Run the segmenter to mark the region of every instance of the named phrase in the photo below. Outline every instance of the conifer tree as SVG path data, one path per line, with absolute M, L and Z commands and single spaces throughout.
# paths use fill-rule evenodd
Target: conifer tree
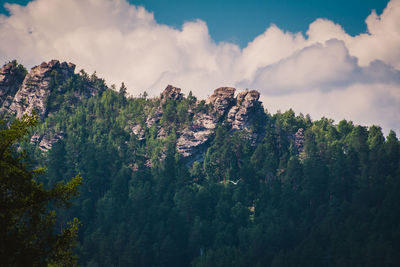
M 79 174 L 67 183 L 58 183 L 50 189 L 45 189 L 43 185 L 37 181 L 37 177 L 44 172 L 44 168 L 31 169 L 27 161 L 26 153 L 18 151 L 18 144 L 26 135 L 31 127 L 37 124 L 37 115 L 23 115 L 25 116 L 10 123 L 0 119 L 0 252 L 0 266 L 75 266 L 77 260 L 73 253 L 80 222 L 75 218 L 62 230 L 55 230 L 56 216 L 53 208 L 60 207 L 68 207 L 70 199 L 78 194 L 78 187 L 81 183 L 82 179 Z

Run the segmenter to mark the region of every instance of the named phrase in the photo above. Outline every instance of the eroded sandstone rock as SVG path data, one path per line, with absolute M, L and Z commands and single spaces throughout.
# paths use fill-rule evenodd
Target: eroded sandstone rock
M 180 100 L 184 97 L 183 96 L 181 93 L 181 88 L 178 88 L 171 85 L 168 85 L 164 90 L 161 95 L 161 104 L 164 104 L 168 99 L 171 100 Z
M 249 127 L 251 124 L 255 116 L 264 114 L 264 112 L 259 101 L 260 94 L 256 91 L 249 91 L 247 90 L 238 94 L 238 96 L 234 99 L 235 88 L 226 87 L 222 87 L 215 90 L 213 94 L 208 99 L 206 103 L 213 106 L 213 110 L 207 114 L 200 112 L 195 115 L 191 124 L 181 132 L 176 144 L 177 150 L 183 157 L 189 157 L 201 151 L 202 146 L 207 143 L 214 133 L 216 127 L 220 119 L 224 117 L 224 114 L 227 114 L 226 121 L 230 124 L 233 131 L 238 130 L 247 130 L 249 138 L 255 143 L 257 139 L 257 135 L 251 131 Z
M 231 127 L 232 131 L 242 130 L 246 130 L 250 139 L 255 142 L 258 136 L 249 129 L 255 116 L 265 114 L 259 100 L 260 94 L 256 91 L 251 91 L 247 90 L 239 93 L 236 98 L 234 97 L 236 89 L 231 87 L 221 87 L 216 89 L 212 95 L 206 101 L 208 107 L 197 109 L 202 101 L 198 101 L 193 109 L 187 111 L 192 119 L 189 125 L 185 125 L 183 129 L 178 129 L 177 133 L 176 149 L 184 158 L 195 157 L 203 153 L 207 143 L 212 137 L 218 124 L 227 122 Z M 145 124 L 147 128 L 156 127 L 157 131 L 157 137 L 162 139 L 166 137 L 168 132 L 168 126 L 159 124 L 164 113 L 165 103 L 169 100 L 174 100 L 179 101 L 183 99 L 180 89 L 169 84 L 161 94 L 159 100 L 160 105 L 154 108 L 153 112 L 147 117 Z M 133 125 L 131 128 L 132 132 L 138 136 L 142 141 L 145 137 L 145 130 L 139 125 Z
M 221 87 L 217 89 L 216 89 L 212 95 L 207 99 L 206 104 L 212 105 L 213 109 L 216 114 L 217 119 L 221 118 L 230 108 L 234 103 L 235 99 L 234 98 L 234 94 L 236 90 L 235 88 L 229 87 Z
M 201 113 L 197 113 L 194 118 L 192 124 L 181 132 L 176 144 L 176 148 L 178 153 L 180 153 L 183 157 L 187 157 L 191 156 L 200 150 L 202 145 L 206 143 L 214 132 L 216 125 L 215 117 L 208 114 Z
M 254 115 L 256 115 L 257 110 L 260 106 L 260 102 L 258 101 L 260 96 L 259 92 L 254 90 L 250 91 L 247 90 L 239 93 L 236 99 L 236 105 L 231 108 L 228 113 L 227 118 L 227 122 L 231 124 L 233 130 L 241 130 L 248 129 L 248 127 L 251 123 Z
M 63 131 L 59 131 L 51 135 L 49 134 L 41 134 L 43 135 L 36 134 L 31 137 L 30 142 L 37 145 L 43 152 L 46 152 L 50 150 L 55 143 L 56 143 L 65 136 L 64 132 Z
M 0 107 L 3 111 L 3 109 L 8 109 L 12 102 L 16 94 L 24 79 L 26 74 L 24 69 L 17 65 L 15 61 L 4 65 L 0 70 Z
M 63 62 L 61 63 L 57 60 L 53 60 L 48 63 L 44 62 L 38 66 L 33 67 L 24 80 L 21 87 L 16 94 L 9 108 L 9 110 L 15 113 L 19 117 L 26 113 L 31 113 L 34 109 L 41 119 L 46 115 L 46 101 L 51 92 L 51 83 L 53 79 L 59 79 L 65 81 L 74 74 L 75 64 Z

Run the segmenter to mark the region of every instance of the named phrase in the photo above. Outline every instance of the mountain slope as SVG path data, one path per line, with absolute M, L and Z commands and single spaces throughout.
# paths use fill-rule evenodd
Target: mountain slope
M 47 172 L 41 181 L 48 186 L 81 172 L 84 180 L 80 196 L 70 210 L 62 212 L 59 220 L 64 221 L 76 215 L 83 222 L 78 251 L 81 266 L 348 266 L 395 266 L 399 264 L 400 206 L 400 143 L 393 131 L 385 138 L 378 126 L 363 127 L 344 120 L 337 124 L 325 118 L 313 122 L 308 116 L 297 115 L 291 110 L 283 113 L 269 114 L 264 111 L 256 91 L 239 92 L 235 97 L 235 88 L 219 88 L 206 100 L 198 100 L 191 94 L 184 96 L 179 88 L 168 86 L 158 98 L 147 98 L 145 94 L 136 98 L 126 96 L 126 88 L 122 85 L 118 92 L 107 88 L 101 79 L 81 73 L 63 76 L 54 83 L 53 76 L 42 90 L 49 90 L 47 101 L 42 101 L 42 123 L 33 130 L 33 139 L 20 145 L 27 150 L 36 165 L 47 165 Z M 9 100 L 13 94 L 3 93 Z

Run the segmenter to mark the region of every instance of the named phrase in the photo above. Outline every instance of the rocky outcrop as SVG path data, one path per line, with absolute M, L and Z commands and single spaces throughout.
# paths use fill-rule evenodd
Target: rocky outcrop
M 255 132 L 254 134 L 249 127 L 253 123 L 254 116 L 265 115 L 259 99 L 260 95 L 258 91 L 249 91 L 247 90 L 238 94 L 237 98 L 234 98 L 235 89 L 228 87 L 222 87 L 215 90 L 213 94 L 208 99 L 206 103 L 213 106 L 213 111 L 207 114 L 199 112 L 194 116 L 192 124 L 183 130 L 177 141 L 176 147 L 178 152 L 184 157 L 190 157 L 201 151 L 203 146 L 205 145 L 212 136 L 216 127 L 220 120 L 226 114 L 226 122 L 230 124 L 232 131 L 241 130 L 247 130 L 249 134 L 249 138 L 255 143 L 258 137 Z
M 195 158 L 198 160 L 214 133 L 216 128 L 219 123 L 228 123 L 231 127 L 231 131 L 239 131 L 246 130 L 250 139 L 255 142 L 258 138 L 257 134 L 252 131 L 251 127 L 255 116 L 265 115 L 259 99 L 260 95 L 258 91 L 251 91 L 247 90 L 239 93 L 235 99 L 235 93 L 236 89 L 231 87 L 219 87 L 206 101 L 204 106 L 200 106 L 205 103 L 198 100 L 193 108 L 187 111 L 191 118 L 191 123 L 187 125 L 181 130 L 177 129 L 177 135 L 176 148 L 177 152 L 185 158 Z M 165 104 L 170 100 L 181 101 L 183 98 L 180 88 L 169 85 L 165 89 L 161 94 L 159 100 L 159 105 L 154 108 L 145 121 L 145 129 L 139 124 L 134 124 L 130 126 L 131 132 L 137 136 L 139 140 L 144 140 L 146 130 L 154 126 L 157 128 L 157 138 L 166 138 L 168 131 L 168 125 L 161 125 L 161 120 L 164 113 Z
M 46 134 L 41 134 L 43 135 L 36 134 L 31 137 L 30 141 L 32 144 L 36 144 L 43 152 L 46 152 L 51 149 L 54 144 L 64 137 L 64 132 L 60 131 L 53 134 L 52 135 Z
M 178 88 L 171 85 L 168 85 L 164 90 L 161 95 L 161 104 L 163 104 L 168 100 L 182 100 L 183 96 L 181 93 L 181 88 Z
M 216 118 L 219 119 L 225 115 L 226 113 L 234 103 L 235 101 L 234 94 L 236 90 L 235 88 L 229 87 L 221 87 L 217 89 L 216 89 L 212 95 L 207 99 L 206 104 L 211 105 L 212 105 Z
M 25 77 L 26 73 L 25 69 L 20 65 L 18 65 L 16 61 L 14 61 L 4 65 L 0 70 L 0 107 L 3 111 L 3 109 L 8 109 L 12 102 L 15 96 Z
M 178 153 L 180 153 L 183 157 L 187 157 L 191 156 L 200 151 L 203 145 L 208 141 L 210 137 L 214 132 L 216 125 L 215 117 L 208 114 L 202 113 L 197 113 L 194 118 L 192 124 L 181 132 L 176 144 L 176 148 Z
M 228 113 L 227 118 L 227 122 L 231 124 L 233 130 L 241 130 L 248 129 L 248 127 L 251 123 L 254 115 L 262 109 L 259 100 L 258 102 L 260 96 L 259 92 L 254 90 L 250 91 L 247 90 L 239 93 L 236 99 L 236 105 L 231 108 Z
M 58 60 L 53 60 L 48 63 L 44 62 L 38 66 L 33 67 L 24 80 L 21 87 L 16 94 L 9 108 L 10 111 L 14 113 L 19 117 L 26 113 L 31 113 L 34 109 L 41 119 L 46 115 L 46 101 L 51 92 L 51 84 L 54 79 L 64 81 L 74 75 L 75 65 L 71 63 L 62 62 L 61 64 Z
M 132 126 L 131 125 L 131 129 L 132 133 L 136 135 L 139 141 L 144 140 L 145 138 L 145 132 L 143 128 L 142 128 L 140 124 L 136 124 Z
M 0 113 L 9 114 L 14 114 L 19 117 L 26 113 L 31 113 L 34 109 L 42 120 L 48 113 L 56 111 L 62 103 L 68 102 L 72 107 L 82 99 L 91 97 L 99 93 L 107 88 L 103 80 L 94 75 L 87 79 L 81 79 L 80 87 L 70 86 L 63 86 L 69 78 L 78 78 L 74 73 L 75 69 L 75 64 L 54 60 L 46 62 L 32 68 L 28 74 L 23 66 L 14 61 L 6 64 L 0 69 Z M 60 131 L 53 133 L 50 128 L 46 133 L 32 135 L 31 142 L 36 145 L 45 152 L 51 149 L 54 144 L 64 137 L 64 133 Z M 69 97 L 63 101 L 51 102 L 58 97 L 57 94 L 63 94 L 67 92 L 72 92 L 73 97 Z
M 161 107 L 157 107 L 154 112 L 154 113 L 147 117 L 146 122 L 146 123 L 147 128 L 151 128 L 155 123 L 157 125 L 160 121 L 162 117 L 163 113 L 163 111 Z
M 257 140 L 257 134 L 252 126 L 255 117 L 265 114 L 259 100 L 260 94 L 256 91 L 242 91 L 235 97 L 236 89 L 231 87 L 221 87 L 216 89 L 206 101 L 196 101 L 194 97 L 180 105 L 184 98 L 180 88 L 168 85 L 158 98 L 153 99 L 143 112 L 148 115 L 143 122 L 133 121 L 127 123 L 127 129 L 141 141 L 146 139 L 149 129 L 155 127 L 156 133 L 156 138 L 165 138 L 172 132 L 176 133 L 176 151 L 186 158 L 193 158 L 202 154 L 215 132 L 217 125 L 224 124 L 233 131 L 246 131 L 252 140 Z M 3 66 L 0 70 L 0 107 L 4 110 L 14 113 L 18 117 L 35 110 L 41 119 L 45 118 L 48 114 L 57 110 L 66 101 L 73 106 L 81 100 L 93 96 L 106 89 L 104 81 L 93 75 L 88 79 L 79 80 L 79 89 L 63 86 L 64 82 L 72 77 L 71 83 L 79 76 L 74 74 L 75 64 L 53 60 L 36 66 L 27 74 L 25 69 L 14 61 Z M 53 144 L 63 137 L 64 133 L 60 132 L 55 134 L 46 133 L 33 136 L 31 141 L 37 144 L 44 151 L 49 150 Z M 174 116 L 171 104 L 178 106 L 181 113 L 184 105 L 190 107 L 184 117 L 180 112 L 179 118 L 185 117 L 182 121 L 174 121 L 170 115 Z M 67 99 L 59 98 L 57 94 L 63 94 L 67 92 L 72 94 Z M 163 117 L 167 117 L 166 121 L 162 121 Z M 171 125 L 166 122 L 171 120 Z
M 304 140 L 305 142 L 304 132 L 303 128 L 299 128 L 297 132 L 295 133 L 293 137 L 295 152 L 297 154 L 302 154 L 300 153 L 304 152 Z
M 160 97 L 160 106 L 156 107 L 153 114 L 150 114 L 146 120 L 146 124 L 147 128 L 151 128 L 154 124 L 158 125 L 161 119 L 164 112 L 163 111 L 163 107 L 165 103 L 169 100 L 180 100 L 184 97 L 181 93 L 181 89 L 176 87 L 171 86 L 173 85 L 168 85 L 161 94 Z M 137 125 L 133 126 L 137 128 Z M 140 131 L 140 128 L 136 130 Z
M 203 112 L 199 112 L 194 115 L 192 123 L 181 132 L 176 144 L 177 153 L 178 152 L 184 157 L 190 157 L 200 152 L 213 134 L 216 127 L 219 121 L 224 118 L 224 117 L 235 102 L 234 96 L 236 89 L 229 87 L 220 87 L 214 91 L 214 93 L 207 99 L 206 104 L 211 106 L 212 110 L 207 113 Z

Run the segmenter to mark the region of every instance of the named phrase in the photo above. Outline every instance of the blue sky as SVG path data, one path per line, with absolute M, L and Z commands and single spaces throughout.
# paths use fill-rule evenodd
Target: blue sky
M 292 108 L 297 113 L 310 114 L 315 120 L 323 116 L 339 121 L 344 118 L 363 125 L 380 124 L 386 133 L 391 129 L 400 132 L 400 0 L 311 0 L 227 1 L 139 0 L 132 2 L 125 0 L 34 0 L 26 6 L 11 5 L 9 15 L 0 15 L 0 61 L 5 62 L 16 59 L 28 68 L 53 59 L 72 62 L 77 66 L 77 70 L 84 69 L 89 73 L 96 71 L 109 85 L 124 82 L 130 94 L 135 96 L 145 91 L 151 96 L 157 96 L 169 84 L 182 88 L 184 93 L 191 91 L 200 98 L 205 98 L 217 88 L 223 86 L 232 86 L 239 90 L 254 89 L 259 91 L 265 108 L 271 112 Z
M 132 4 L 142 5 L 148 10 L 153 12 L 157 22 L 180 28 L 184 22 L 202 18 L 208 25 L 210 34 L 215 41 L 226 41 L 235 43 L 243 47 L 256 36 L 264 32 L 267 27 L 272 23 L 283 29 L 293 32 L 305 32 L 309 24 L 317 18 L 327 18 L 341 25 L 352 36 L 366 31 L 365 19 L 370 13 L 373 8 L 380 14 L 389 0 L 130 0 Z M 30 1 L 27 0 L 11 0 L 2 2 L 16 3 L 24 5 Z M 6 14 L 7 12 L 1 4 L 1 13 Z
M 292 32 L 306 31 L 309 24 L 316 18 L 327 18 L 342 25 L 347 32 L 353 35 L 366 31 L 364 20 L 369 14 L 372 9 L 376 9 L 379 14 L 389 1 L 383 0 L 273 0 L 227 0 L 196 0 L 192 1 L 178 0 L 165 1 L 155 0 L 139 0 L 132 2 L 143 5 L 148 9 L 154 11 L 156 20 L 161 23 L 180 27 L 184 21 L 199 18 L 207 22 L 211 36 L 217 41 L 228 41 L 237 43 L 243 47 L 256 36 L 265 31 L 266 27 L 273 23 L 282 28 Z

